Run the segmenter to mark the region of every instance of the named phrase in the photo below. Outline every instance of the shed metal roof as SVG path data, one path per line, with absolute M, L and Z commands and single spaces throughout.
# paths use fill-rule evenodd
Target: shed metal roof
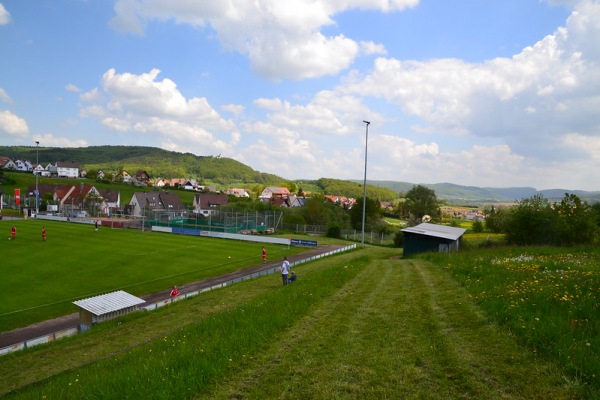
M 452 240 L 456 240 L 460 238 L 466 231 L 466 229 L 428 223 L 422 223 L 416 226 L 403 229 L 402 228 L 402 232 L 406 232 L 430 236 L 443 238 Z
M 145 300 L 132 295 L 124 291 L 117 291 L 85 299 L 79 300 L 72 303 L 98 316 L 103 315 L 145 303 Z

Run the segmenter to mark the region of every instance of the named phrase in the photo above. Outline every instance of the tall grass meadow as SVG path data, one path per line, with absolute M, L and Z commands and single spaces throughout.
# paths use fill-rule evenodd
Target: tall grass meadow
M 444 268 L 468 290 L 469 297 L 484 309 L 489 317 L 515 335 L 534 352 L 547 359 L 555 360 L 564 366 L 567 373 L 584 383 L 600 388 L 600 249 L 591 247 L 577 248 L 526 247 L 521 248 L 506 247 L 501 248 L 445 254 L 428 254 L 423 257 Z

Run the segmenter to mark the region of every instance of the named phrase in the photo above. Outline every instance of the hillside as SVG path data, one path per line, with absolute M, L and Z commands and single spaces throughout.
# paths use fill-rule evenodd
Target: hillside
M 179 153 L 152 147 L 134 146 L 93 146 L 82 148 L 39 148 L 39 163 L 44 164 L 58 161 L 79 163 L 82 168 L 89 170 L 97 170 L 101 169 L 108 172 L 125 170 L 132 174 L 139 170 L 145 170 L 151 177 L 174 178 L 192 178 L 219 184 L 245 183 L 250 184 L 278 184 L 285 180 L 275 175 L 258 172 L 239 162 L 229 158 L 209 156 L 199 156 L 189 153 Z M 14 147 L 0 146 L 0 154 L 15 159 L 26 159 L 36 162 L 36 147 Z
M 256 185 L 279 186 L 291 181 L 276 175 L 259 172 L 244 164 L 230 158 L 210 156 L 199 156 L 189 153 L 174 152 L 152 147 L 138 146 L 95 146 L 80 148 L 65 148 L 25 146 L 0 146 L 0 155 L 16 159 L 27 159 L 35 162 L 39 149 L 39 163 L 44 164 L 58 161 L 79 163 L 86 170 L 103 170 L 109 172 L 124 170 L 133 173 L 139 170 L 145 170 L 151 177 L 172 178 L 194 178 L 204 183 L 222 188 L 236 186 L 251 188 Z M 540 194 L 549 199 L 561 199 L 565 193 L 571 193 L 590 203 L 600 202 L 600 192 L 560 189 L 538 190 L 532 187 L 521 187 L 503 188 L 464 186 L 448 183 L 420 184 L 435 191 L 438 198 L 456 204 L 469 204 L 487 202 L 512 202 Z M 293 182 L 305 192 L 329 194 L 357 198 L 361 198 L 363 194 L 362 180 L 342 180 L 323 177 L 317 180 L 298 180 Z M 405 193 L 417 184 L 408 182 L 367 180 L 367 197 L 383 201 L 389 201 L 398 197 L 398 193 Z

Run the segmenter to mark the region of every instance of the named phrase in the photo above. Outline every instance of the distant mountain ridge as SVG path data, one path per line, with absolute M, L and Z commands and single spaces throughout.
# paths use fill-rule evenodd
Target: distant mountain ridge
M 141 170 L 148 172 L 152 177 L 173 178 L 194 178 L 220 184 L 224 186 L 257 184 L 270 186 L 279 185 L 287 181 L 293 181 L 305 190 L 315 190 L 329 194 L 356 197 L 362 196 L 362 180 L 341 180 L 329 178 L 321 178 L 317 180 L 291 180 L 272 174 L 259 172 L 240 162 L 229 158 L 218 156 L 198 156 L 191 153 L 180 153 L 152 147 L 140 146 L 107 146 L 76 148 L 65 148 L 25 146 L 0 146 L 0 156 L 6 156 L 12 159 L 26 159 L 34 162 L 38 156 L 41 164 L 58 161 L 77 162 L 87 169 L 99 169 L 111 171 L 125 170 L 131 173 Z M 450 183 L 437 183 L 435 184 L 420 184 L 435 191 L 437 198 L 456 204 L 472 204 L 486 202 L 513 202 L 540 194 L 551 200 L 562 199 L 566 193 L 571 193 L 590 203 L 600 202 L 600 192 L 591 192 L 579 190 L 552 189 L 539 191 L 532 187 L 521 187 L 503 188 L 464 186 Z M 417 184 L 408 182 L 377 180 L 367 180 L 367 195 L 371 198 L 382 200 L 391 200 L 399 193 L 405 193 Z
M 558 200 L 563 198 L 566 193 L 577 195 L 580 198 L 591 203 L 600 202 L 600 191 L 566 190 L 568 189 L 554 189 L 538 190 L 532 187 L 515 187 L 503 188 L 485 187 L 465 186 L 449 183 L 437 183 L 435 184 L 419 184 L 435 191 L 437 198 L 445 200 L 454 203 L 505 202 L 513 202 L 528 198 L 538 194 L 549 200 Z M 370 185 L 388 188 L 398 193 L 404 193 L 408 191 L 417 184 L 405 182 L 368 180 L 366 184 Z M 353 182 L 363 182 L 354 179 Z

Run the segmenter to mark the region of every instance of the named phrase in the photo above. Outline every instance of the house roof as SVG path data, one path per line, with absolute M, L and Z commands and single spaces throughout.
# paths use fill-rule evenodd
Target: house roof
M 56 163 L 56 167 L 67 168 L 79 169 L 79 164 L 74 162 L 65 162 L 57 161 Z
M 212 206 L 219 206 L 228 204 L 228 198 L 226 194 L 208 193 L 202 193 L 200 194 L 196 194 L 194 203 L 199 205 L 199 209 L 208 209 Z
M 136 192 L 133 196 L 137 198 L 138 203 L 141 207 L 145 207 L 147 205 L 154 210 L 181 210 L 185 209 L 183 202 L 179 196 L 174 193 L 153 191 L 154 192 Z
M 10 162 L 14 163 L 9 157 L 1 156 L 0 157 L 0 167 L 4 167 L 6 165 Z
M 111 202 L 115 202 L 119 200 L 119 193 L 118 191 L 104 190 L 99 190 L 99 193 L 102 198 L 106 201 Z
M 116 291 L 102 295 L 76 301 L 72 303 L 98 316 L 107 314 L 124 309 L 136 306 L 146 302 L 142 299 L 123 291 Z
M 286 187 L 268 187 L 264 189 L 267 191 L 269 191 L 274 194 L 281 195 L 289 195 L 290 193 L 289 189 Z
M 438 237 L 452 240 L 456 240 L 460 238 L 466 231 L 466 229 L 428 223 L 422 223 L 416 226 L 403 229 L 402 228 L 402 232 L 412 233 L 417 234 L 428 236 Z

